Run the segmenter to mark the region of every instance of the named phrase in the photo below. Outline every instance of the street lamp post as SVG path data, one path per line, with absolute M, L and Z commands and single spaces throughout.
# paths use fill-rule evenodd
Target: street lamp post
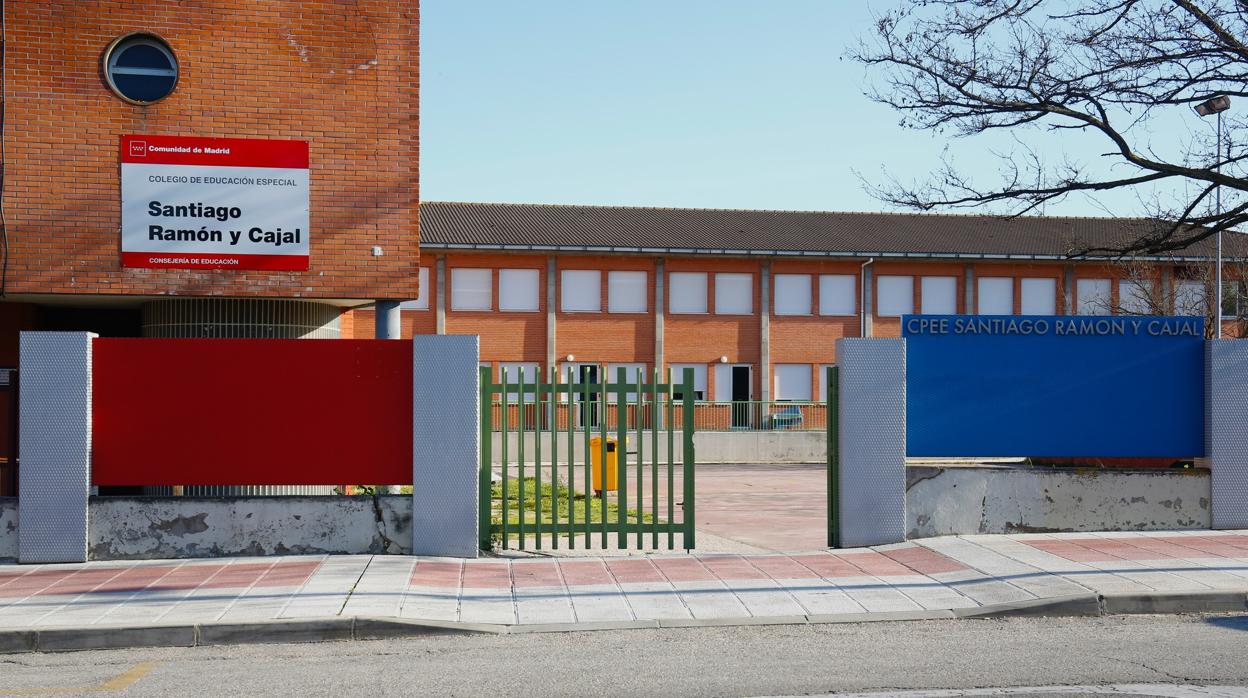
M 1199 104 L 1193 107 L 1197 114 L 1203 117 L 1212 114 L 1216 115 L 1216 122 L 1215 171 L 1220 171 L 1222 135 L 1222 112 L 1229 109 L 1230 101 L 1228 96 L 1219 95 Z M 1217 257 L 1215 277 L 1216 295 L 1215 315 L 1216 335 L 1218 339 L 1222 339 L 1222 306 L 1223 296 L 1222 273 L 1223 262 L 1222 255 L 1222 229 L 1217 232 Z M 1215 187 L 1215 198 L 1217 213 L 1221 214 L 1222 210 L 1219 183 Z

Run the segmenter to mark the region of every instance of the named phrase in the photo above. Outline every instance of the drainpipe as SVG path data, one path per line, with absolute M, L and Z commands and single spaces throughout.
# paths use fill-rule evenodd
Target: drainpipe
M 868 337 L 868 330 L 869 316 L 873 311 L 873 297 L 868 297 L 868 285 L 867 278 L 869 271 L 867 267 L 876 261 L 873 256 L 860 266 L 860 337 Z

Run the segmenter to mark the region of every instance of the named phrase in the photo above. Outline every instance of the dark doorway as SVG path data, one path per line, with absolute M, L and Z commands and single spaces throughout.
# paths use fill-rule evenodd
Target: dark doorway
M 732 366 L 731 373 L 732 427 L 737 428 L 743 428 L 752 426 L 750 405 L 751 391 L 751 371 L 749 366 Z

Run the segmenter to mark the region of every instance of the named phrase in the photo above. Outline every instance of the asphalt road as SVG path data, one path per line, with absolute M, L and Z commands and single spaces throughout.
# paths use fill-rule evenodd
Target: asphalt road
M 908 689 L 963 689 L 979 687 L 1048 687 L 1006 691 L 976 691 L 974 695 L 1078 695 L 1092 690 L 1062 686 L 1121 684 L 1160 684 L 1147 691 L 1130 688 L 1097 688 L 1120 695 L 1247 695 L 1248 688 L 1196 689 L 1185 684 L 1248 687 L 1248 616 L 1142 616 L 1081 619 L 1021 619 L 837 625 L 649 630 L 492 636 L 464 635 L 368 642 L 117 651 L 0 656 L 0 695 L 192 695 L 201 696 L 300 695 L 608 696 L 613 695 L 763 696 L 885 691 L 914 696 L 952 696 L 961 692 L 909 694 Z

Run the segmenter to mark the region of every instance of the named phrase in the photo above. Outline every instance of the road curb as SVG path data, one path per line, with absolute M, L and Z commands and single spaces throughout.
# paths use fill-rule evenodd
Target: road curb
M 666 629 L 779 625 L 817 625 L 907 621 L 1023 617 L 1080 617 L 1131 614 L 1166 614 L 1248 612 L 1248 593 L 1209 590 L 1198 592 L 1107 594 L 1082 594 L 988 605 L 974 608 L 737 618 L 606 621 L 517 625 L 374 617 L 341 617 L 221 623 L 178 624 L 143 626 L 109 626 L 30 628 L 0 630 L 0 655 L 6 654 L 136 648 L 210 646 L 390 639 L 455 634 L 509 635 L 641 629 Z
M 954 616 L 961 618 L 1038 617 L 1036 616 L 1064 617 L 1097 616 L 1104 614 L 1100 596 L 1094 593 L 1088 593 L 1016 602 L 1007 602 L 971 608 L 953 609 Z

